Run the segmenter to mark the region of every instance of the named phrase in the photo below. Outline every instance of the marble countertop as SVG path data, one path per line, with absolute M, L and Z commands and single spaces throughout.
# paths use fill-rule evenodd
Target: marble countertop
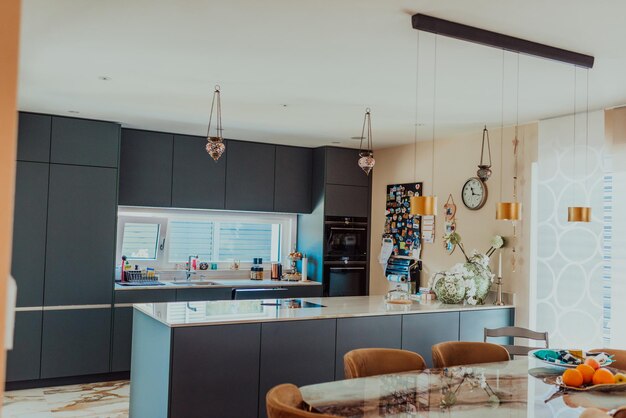
M 321 286 L 321 282 L 306 280 L 308 281 L 296 281 L 274 280 L 266 279 L 262 280 L 240 279 L 220 279 L 204 278 L 200 280 L 193 280 L 186 282 L 183 280 L 175 281 L 162 281 L 163 285 L 133 286 L 125 286 L 115 283 L 115 291 L 149 290 L 170 289 L 199 288 L 223 288 L 227 287 L 248 288 L 270 288 L 280 286 Z
M 410 305 L 401 305 L 387 304 L 382 296 L 354 296 L 352 297 L 304 298 L 300 300 L 324 306 L 294 309 L 272 305 L 276 303 L 277 299 L 262 300 L 216 301 L 194 302 L 181 302 L 138 304 L 134 305 L 135 309 L 157 320 L 170 327 L 198 326 L 223 324 L 246 323 L 333 318 L 390 315 L 462 311 L 475 310 L 487 310 L 513 308 L 513 305 L 496 306 L 491 304 L 479 306 L 461 305 L 447 305 L 437 301 L 421 302 L 415 301 Z
M 597 392 L 561 392 L 554 382 L 564 369 L 546 366 L 531 358 L 525 357 L 508 362 L 480 364 L 450 368 L 445 371 L 435 369 L 323 383 L 300 388 L 305 403 L 316 412 L 342 417 L 453 417 L 577 417 L 585 407 L 595 407 L 608 411 L 626 404 L 624 392 L 607 393 Z

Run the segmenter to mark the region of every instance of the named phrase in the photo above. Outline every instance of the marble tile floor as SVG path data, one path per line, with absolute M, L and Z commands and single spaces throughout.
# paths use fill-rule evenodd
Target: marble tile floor
M 128 381 L 115 381 L 111 382 L 105 382 L 31 389 L 6 392 L 3 403 L 1 418 L 128 418 L 129 392 L 130 386 Z

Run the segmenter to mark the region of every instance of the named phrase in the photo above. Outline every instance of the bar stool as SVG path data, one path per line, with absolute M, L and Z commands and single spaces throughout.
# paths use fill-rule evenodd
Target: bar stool
M 422 370 L 427 367 L 422 356 L 416 353 L 407 350 L 380 348 L 365 348 L 352 350 L 344 355 L 344 373 L 346 379 L 358 378 L 385 374 L 406 372 L 417 370 Z
M 267 414 L 269 418 L 335 418 L 335 416 L 324 414 L 320 414 L 304 410 L 304 405 L 301 393 L 297 386 L 290 384 L 281 384 L 270 389 L 266 396 Z
M 432 355 L 433 363 L 435 368 L 442 368 L 463 365 L 497 362 L 509 361 L 510 357 L 508 351 L 503 347 L 496 344 L 481 342 L 458 342 L 454 341 L 441 343 L 432 346 Z

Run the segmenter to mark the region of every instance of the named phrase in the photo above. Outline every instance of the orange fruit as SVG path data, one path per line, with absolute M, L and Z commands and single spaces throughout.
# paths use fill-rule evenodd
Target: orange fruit
M 601 367 L 599 363 L 595 358 L 590 357 L 585 360 L 584 364 L 588 365 L 594 368 L 594 370 L 598 370 Z
M 603 368 L 599 368 L 601 369 L 596 370 L 594 374 L 592 379 L 593 385 L 604 384 L 612 384 L 616 381 L 615 380 L 613 373 L 607 369 Z
M 579 370 L 575 369 L 567 369 L 562 376 L 562 380 L 565 385 L 572 387 L 579 387 L 583 385 L 583 374 Z
M 589 365 L 585 364 L 581 364 L 576 367 L 576 369 L 582 374 L 583 378 L 583 383 L 586 385 L 592 383 L 594 372 L 595 374 L 595 369 Z

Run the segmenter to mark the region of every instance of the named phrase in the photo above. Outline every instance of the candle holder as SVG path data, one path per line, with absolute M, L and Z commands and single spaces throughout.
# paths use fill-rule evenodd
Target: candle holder
M 502 277 L 500 276 L 499 275 L 496 282 L 497 286 L 497 293 L 496 300 L 493 305 L 500 306 L 504 306 L 505 304 L 502 299 Z

